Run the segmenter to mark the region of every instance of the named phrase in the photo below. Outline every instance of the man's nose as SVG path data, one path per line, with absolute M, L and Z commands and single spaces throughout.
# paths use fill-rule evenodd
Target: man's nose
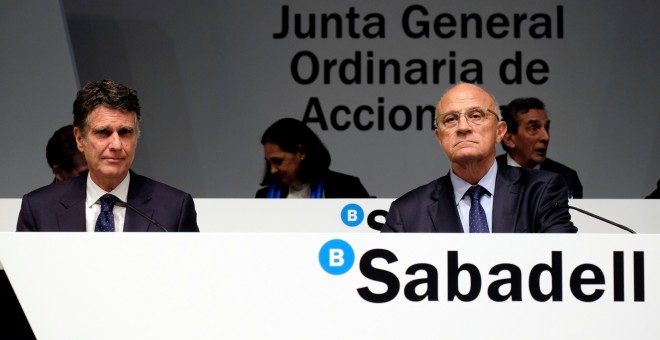
M 113 133 L 109 138 L 110 138 L 110 142 L 109 145 L 111 149 L 116 150 L 121 149 L 122 143 L 121 145 L 121 140 L 118 134 L 117 133 Z
M 276 174 L 278 172 L 278 168 L 274 165 L 271 164 L 270 168 L 271 174 Z
M 457 128 L 459 131 L 463 131 L 468 130 L 472 128 L 471 124 L 469 123 L 466 115 L 464 114 L 460 114 L 457 119 Z

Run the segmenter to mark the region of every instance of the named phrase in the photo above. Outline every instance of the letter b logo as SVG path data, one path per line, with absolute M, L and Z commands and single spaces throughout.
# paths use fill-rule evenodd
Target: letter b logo
M 345 262 L 343 257 L 344 253 L 342 249 L 330 249 L 329 252 L 330 253 L 329 266 L 334 267 L 342 266 Z
M 340 275 L 345 273 L 350 270 L 354 262 L 355 256 L 352 247 L 345 241 L 339 239 L 335 239 L 327 242 L 323 245 L 319 252 L 318 258 L 321 266 L 327 273 L 334 275 Z
M 359 205 L 355 204 L 348 204 L 343 208 L 341 212 L 341 216 L 342 222 L 346 225 L 350 227 L 355 227 L 359 225 L 363 221 L 364 217 L 364 211 Z

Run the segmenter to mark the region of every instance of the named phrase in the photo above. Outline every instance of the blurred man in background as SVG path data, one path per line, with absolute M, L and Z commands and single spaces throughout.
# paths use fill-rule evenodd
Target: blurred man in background
M 538 169 L 553 172 L 562 176 L 569 188 L 569 198 L 583 198 L 583 189 L 576 171 L 560 163 L 554 161 L 546 157 L 550 139 L 550 122 L 543 102 L 534 97 L 515 99 L 502 108 L 502 116 L 507 125 L 507 132 L 502 140 L 501 145 L 507 153 L 497 157 L 498 164 L 502 166 L 506 165 L 534 169 Z

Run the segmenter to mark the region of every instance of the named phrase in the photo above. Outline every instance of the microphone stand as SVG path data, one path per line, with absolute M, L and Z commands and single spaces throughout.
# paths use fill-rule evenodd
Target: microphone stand
M 612 221 L 599 216 L 579 208 L 575 207 L 565 204 L 561 204 L 557 202 L 554 206 L 557 207 L 562 207 L 576 210 L 582 213 L 610 224 L 620 228 L 621 229 L 628 231 L 630 233 L 635 234 L 637 233 L 633 230 L 627 227 Z

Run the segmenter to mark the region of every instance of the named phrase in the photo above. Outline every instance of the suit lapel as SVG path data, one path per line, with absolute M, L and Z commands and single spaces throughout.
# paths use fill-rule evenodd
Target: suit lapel
M 433 202 L 428 208 L 428 212 L 434 228 L 436 232 L 464 233 L 463 229 L 455 202 L 454 198 L 453 187 L 448 173 L 436 181 L 436 188 L 431 194 L 431 198 Z
M 523 189 L 522 185 L 517 183 L 520 173 L 516 171 L 512 168 L 507 166 L 498 166 L 493 205 L 492 225 L 492 232 L 497 233 L 511 233 L 515 232 L 515 227 L 517 222 L 521 196 Z
M 71 188 L 58 200 L 63 210 L 57 213 L 57 224 L 60 231 L 85 232 L 86 228 L 85 197 L 86 199 L 86 185 L 87 175 L 82 175 L 70 180 Z
M 131 171 L 131 176 L 127 198 L 127 202 L 136 209 L 153 218 L 154 209 L 146 204 L 151 200 L 151 190 L 148 189 L 143 177 L 138 175 Z M 147 219 L 141 216 L 127 206 L 124 224 L 124 232 L 144 232 L 148 231 L 150 223 Z

